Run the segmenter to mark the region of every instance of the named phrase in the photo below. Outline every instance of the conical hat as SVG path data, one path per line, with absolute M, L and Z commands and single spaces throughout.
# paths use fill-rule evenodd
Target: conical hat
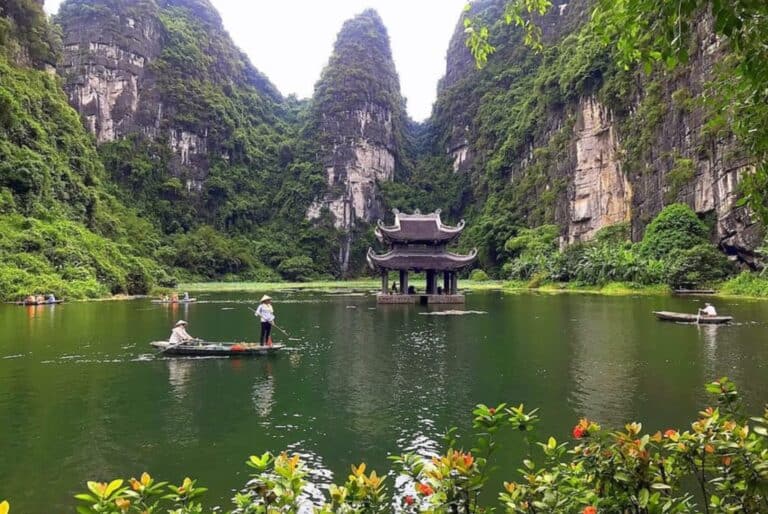
M 266 301 L 270 301 L 273 299 L 270 296 L 266 295 L 265 295 L 260 299 L 260 303 L 262 303 Z
M 180 320 L 176 322 L 175 326 L 186 325 L 187 323 L 187 322 L 183 320 Z

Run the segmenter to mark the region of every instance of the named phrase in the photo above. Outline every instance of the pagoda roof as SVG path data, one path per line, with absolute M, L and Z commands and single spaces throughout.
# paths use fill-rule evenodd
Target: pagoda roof
M 465 224 L 464 220 L 454 227 L 443 224 L 440 218 L 440 210 L 427 214 L 421 214 L 418 210 L 411 214 L 406 214 L 394 209 L 395 220 L 394 226 L 386 226 L 380 219 L 375 230 L 375 234 L 380 241 L 403 243 L 425 242 L 430 243 L 447 243 L 458 237 L 462 231 Z
M 375 269 L 400 270 L 420 270 L 453 271 L 467 266 L 473 263 L 477 256 L 477 249 L 473 249 L 468 255 L 461 255 L 445 251 L 436 252 L 426 249 L 413 249 L 401 247 L 397 247 L 385 254 L 376 254 L 370 247 L 367 256 L 367 260 L 371 268 Z

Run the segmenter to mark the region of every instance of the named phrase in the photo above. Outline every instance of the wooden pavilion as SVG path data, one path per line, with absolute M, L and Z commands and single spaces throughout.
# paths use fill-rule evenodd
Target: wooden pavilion
M 439 210 L 429 214 L 422 214 L 417 210 L 412 214 L 404 214 L 395 209 L 395 224 L 389 227 L 379 220 L 375 232 L 376 238 L 390 246 L 390 251 L 383 254 L 377 254 L 369 248 L 367 258 L 369 265 L 381 273 L 382 287 L 377 299 L 378 303 L 388 303 L 453 304 L 464 303 L 465 299 L 458 291 L 457 275 L 460 270 L 472 264 L 477 257 L 477 250 L 473 249 L 469 255 L 461 255 L 447 251 L 447 246 L 458 238 L 464 227 L 463 219 L 456 227 L 444 225 L 441 220 Z M 409 275 L 410 271 L 426 273 L 426 286 L 423 292 L 419 292 L 415 287 L 409 285 Z M 399 271 L 399 286 L 396 291 L 389 288 L 389 271 Z M 442 287 L 438 283 L 440 274 L 442 274 Z

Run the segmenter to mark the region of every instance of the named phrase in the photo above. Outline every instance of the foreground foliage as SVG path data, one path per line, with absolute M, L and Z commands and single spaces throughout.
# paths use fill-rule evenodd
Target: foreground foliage
M 768 409 L 759 417 L 748 418 L 742 411 L 741 397 L 732 382 L 724 378 L 706 385 L 707 391 L 717 398 L 717 405 L 703 409 L 687 430 L 668 429 L 663 432 L 644 433 L 640 423 L 629 423 L 619 430 L 604 429 L 594 420 L 582 419 L 572 429 L 572 441 L 558 442 L 553 436 L 530 447 L 517 480 L 507 481 L 497 499 L 506 513 L 618 513 L 622 514 L 764 512 L 768 504 Z M 490 510 L 480 502 L 498 446 L 498 434 L 505 430 L 519 433 L 528 444 L 539 419 L 537 411 L 526 411 L 523 406 L 501 404 L 494 407 L 479 405 L 473 410 L 474 441 L 469 448 L 460 443 L 454 428 L 445 437 L 445 453 L 428 458 L 410 453 L 392 458 L 395 473 L 404 484 L 391 494 L 384 478 L 362 464 L 353 467 L 344 484 L 328 486 L 321 504 L 312 504 L 306 495 L 308 470 L 298 455 L 264 453 L 250 457 L 246 463 L 252 469 L 251 480 L 233 498 L 233 514 L 313 512 L 317 514 L 397 512 L 478 513 Z M 110 513 L 147 513 L 192 514 L 206 512 L 199 499 L 206 490 L 187 477 L 179 486 L 157 481 L 145 472 L 139 479 L 87 482 L 88 492 L 77 494 L 79 514 Z

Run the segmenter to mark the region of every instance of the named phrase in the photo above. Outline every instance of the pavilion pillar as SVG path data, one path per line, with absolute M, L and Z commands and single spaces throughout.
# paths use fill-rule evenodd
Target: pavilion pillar
M 408 294 L 408 270 L 400 270 L 399 283 L 400 290 L 400 294 Z
M 434 270 L 426 270 L 426 294 L 435 294 L 436 274 Z
M 452 272 L 448 271 L 444 271 L 443 284 L 443 293 L 447 295 L 448 294 L 452 294 L 450 293 L 451 287 L 451 276 Z
M 381 273 L 381 294 L 385 295 L 388 294 L 388 274 L 387 270 L 382 270 Z
M 458 285 L 457 272 L 453 272 L 451 277 L 451 281 L 450 294 L 455 296 L 458 292 Z

